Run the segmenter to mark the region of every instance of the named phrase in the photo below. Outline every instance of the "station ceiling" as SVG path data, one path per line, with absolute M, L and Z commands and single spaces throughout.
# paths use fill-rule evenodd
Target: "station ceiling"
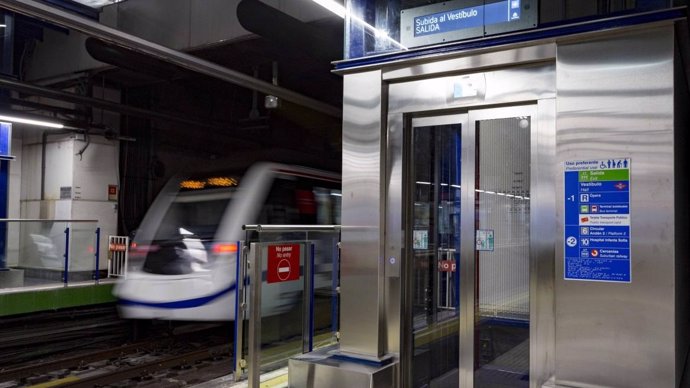
M 11 81 L 48 90 L 16 87 L 9 80 L 1 85 L 16 92 L 9 101 L 13 107 L 39 115 L 62 118 L 74 126 L 98 130 L 97 112 L 103 105 L 55 97 L 50 91 L 74 93 L 98 100 L 99 96 L 92 95 L 95 87 L 118 91 L 121 96 L 114 106 L 105 106 L 105 110 L 122 114 L 121 128 L 106 128 L 119 135 L 138 140 L 153 136 L 153 141 L 144 141 L 159 158 L 165 160 L 167 155 L 187 155 L 191 158 L 217 160 L 236 155 L 248 155 L 260 159 L 263 152 L 270 156 L 285 155 L 285 162 L 310 165 L 321 164 L 330 169 L 338 169 L 340 162 L 340 118 L 283 100 L 277 109 L 265 109 L 264 94 L 185 69 L 163 60 L 150 57 L 134 50 L 94 38 L 85 39 L 86 50 L 93 58 L 110 65 L 60 80 L 25 80 L 21 69 L 32 59 L 31 51 L 47 29 L 69 34 L 75 33 L 64 26 L 17 15 L 14 66 L 16 75 Z M 304 24 L 257 0 L 242 0 L 238 8 L 238 17 L 243 26 L 255 34 L 241 39 L 217 43 L 186 52 L 197 57 L 300 94 L 337 108 L 342 106 L 342 79 L 331 73 L 331 61 L 341 59 L 343 20 L 334 16 Z M 269 15 L 276 21 L 265 28 L 255 18 L 260 11 L 263 20 Z M 168 157 L 171 171 L 179 169 L 174 164 L 176 158 Z M 55 60 L 70 61 L 69 56 Z

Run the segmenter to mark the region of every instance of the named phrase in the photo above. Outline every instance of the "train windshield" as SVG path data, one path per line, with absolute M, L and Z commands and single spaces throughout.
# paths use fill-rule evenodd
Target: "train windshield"
M 130 249 L 130 257 L 138 257 L 144 260 L 132 265 L 145 272 L 163 275 L 181 275 L 210 270 L 220 263 L 226 262 L 228 254 L 216 252 L 229 241 L 236 241 L 241 225 L 255 223 L 277 225 L 312 224 L 340 224 L 340 180 L 332 174 L 319 174 L 311 171 L 273 170 L 261 166 L 244 176 L 244 187 L 239 191 L 235 191 L 239 179 L 218 181 L 209 179 L 186 179 L 173 189 L 163 193 L 149 211 L 142 233 L 136 241 L 140 246 Z M 243 236 L 250 240 L 257 237 L 256 232 Z M 227 187 L 217 187 L 222 184 Z
M 224 213 L 233 195 L 234 188 L 227 188 L 198 191 L 180 191 L 167 209 L 159 225 L 147 250 L 146 259 L 143 266 L 143 271 L 156 274 L 177 275 L 207 270 L 208 260 L 208 253 L 213 242 L 213 238 Z

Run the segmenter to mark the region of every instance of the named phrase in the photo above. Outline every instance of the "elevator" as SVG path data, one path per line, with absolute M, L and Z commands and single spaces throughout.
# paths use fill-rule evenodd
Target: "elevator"
M 551 314 L 548 288 L 553 286 L 553 242 L 544 244 L 549 232 L 545 225 L 555 225 L 554 188 L 551 164 L 545 163 L 554 152 L 555 109 L 554 90 L 549 87 L 555 76 L 552 64 L 399 83 L 390 86 L 387 135 L 389 179 L 387 209 L 387 226 L 400 225 L 400 233 L 387 229 L 387 257 L 401 257 L 402 310 L 401 333 L 401 386 L 418 387 L 500 386 L 529 387 L 531 358 L 540 358 L 541 351 L 530 354 L 546 333 L 532 333 L 541 316 Z M 517 90 L 507 82 L 511 77 L 531 79 L 532 90 L 525 89 L 522 83 Z M 435 110 L 424 103 L 437 99 L 442 92 L 447 93 L 445 102 Z M 502 96 L 499 101 L 486 100 L 487 93 Z
M 686 361 L 690 344 L 688 239 L 687 194 L 688 69 L 687 24 L 679 19 L 667 19 L 527 41 L 356 66 L 344 70 L 343 149 L 343 209 L 341 241 L 341 337 L 339 346 L 290 360 L 290 387 L 531 387 L 680 387 L 686 384 Z

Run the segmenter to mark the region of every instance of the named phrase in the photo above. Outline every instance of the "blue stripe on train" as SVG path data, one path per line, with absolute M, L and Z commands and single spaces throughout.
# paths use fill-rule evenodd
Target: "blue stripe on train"
M 202 306 L 222 296 L 235 290 L 236 288 L 236 283 L 232 283 L 228 288 L 219 291 L 213 294 L 197 298 L 177 301 L 165 302 L 148 302 L 125 299 L 119 299 L 117 304 L 124 306 L 134 306 L 167 309 L 193 308 Z

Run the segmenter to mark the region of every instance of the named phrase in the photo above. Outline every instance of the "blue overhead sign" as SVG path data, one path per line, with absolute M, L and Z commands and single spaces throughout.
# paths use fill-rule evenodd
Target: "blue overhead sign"
M 0 125 L 0 159 L 14 159 L 11 155 L 11 139 L 12 133 L 11 135 L 12 123 L 2 122 Z
M 454 0 L 405 10 L 401 11 L 401 45 L 411 47 L 427 44 L 463 39 L 528 28 L 536 26 L 537 4 L 536 0 Z
M 479 27 L 489 24 L 503 23 L 519 20 L 521 12 L 520 7 L 520 0 L 507 0 L 494 3 L 484 4 L 477 6 L 451 10 L 415 17 L 414 22 L 415 28 L 414 37 L 440 33 L 445 33 L 457 30 Z
M 443 33 L 466 28 L 479 27 L 484 25 L 484 6 L 473 7 L 421 16 L 414 19 L 415 29 L 414 36 L 420 36 L 439 33 Z
M 565 223 L 564 234 L 564 279 L 569 280 L 603 281 L 610 282 L 631 282 L 630 199 L 630 159 L 619 159 L 569 161 L 565 162 L 564 181 L 565 206 L 564 219 Z

